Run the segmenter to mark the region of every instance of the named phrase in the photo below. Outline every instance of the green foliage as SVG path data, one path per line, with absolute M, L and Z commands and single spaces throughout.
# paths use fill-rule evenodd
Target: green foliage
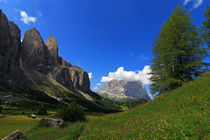
M 206 49 L 201 47 L 202 43 L 200 36 L 200 32 L 195 25 L 192 25 L 192 22 L 189 12 L 179 6 L 176 7 L 171 16 L 162 27 L 160 31 L 158 36 L 155 41 L 152 49 L 154 57 L 152 66 L 152 70 L 151 75 L 152 73 L 151 82 L 152 80 L 151 88 L 151 92 L 154 94 L 158 92 L 161 93 L 175 88 L 179 86 L 182 86 L 184 82 L 192 80 L 203 72 L 203 59 L 206 53 Z
M 45 120 L 43 120 L 43 119 L 39 121 L 39 125 L 37 126 L 42 127 L 49 127 L 49 123 Z
M 204 42 L 208 45 L 208 49 L 210 49 L 209 46 L 209 40 L 210 30 L 209 32 L 210 26 L 210 22 L 209 24 L 210 18 L 210 7 L 208 6 L 207 5 L 206 12 L 204 14 L 205 18 L 206 16 L 206 21 L 203 22 L 204 28 L 203 36 L 204 38 Z
M 124 111 L 135 107 L 146 102 L 146 100 L 142 99 L 123 99 L 119 100 L 113 99 L 106 97 L 100 97 L 102 98 L 95 103 L 99 103 L 97 104 L 101 103 L 105 108 L 107 108 L 115 110 L 119 110 Z
M 210 86 L 210 74 L 208 74 L 202 78 L 198 78 L 194 81 L 186 83 L 181 87 L 164 93 L 160 96 L 155 99 L 129 111 L 97 117 L 91 118 L 89 122 L 85 126 L 79 140 L 106 140 L 110 139 L 119 140 L 132 140 L 136 139 L 151 140 L 153 139 L 158 140 L 199 140 L 208 139 L 209 135 L 209 117 L 208 106 L 210 98 L 209 96 Z M 194 95 L 197 98 L 193 98 Z
M 76 121 L 81 120 L 85 120 L 85 117 L 83 109 L 74 101 L 70 103 L 68 107 L 64 108 L 61 108 L 58 113 L 58 116 L 65 121 L 75 122 Z
M 39 115 L 47 115 L 47 113 L 48 115 L 47 110 L 44 104 L 42 104 L 38 112 L 36 113 Z

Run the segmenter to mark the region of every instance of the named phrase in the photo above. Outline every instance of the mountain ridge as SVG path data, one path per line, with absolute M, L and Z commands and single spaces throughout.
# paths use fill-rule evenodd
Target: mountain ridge
M 6 100 L 13 101 L 17 99 L 20 100 L 32 100 L 37 102 L 41 102 L 53 104 L 61 102 L 62 103 L 67 103 L 67 104 L 73 100 L 75 100 L 81 105 L 85 108 L 92 110 L 103 111 L 108 111 L 94 101 L 101 98 L 98 94 L 95 93 L 90 90 L 90 83 L 88 73 L 81 68 L 72 64 L 68 62 L 58 55 L 58 44 L 55 37 L 51 36 L 44 42 L 39 32 L 35 27 L 25 32 L 23 42 L 20 37 L 21 32 L 18 26 L 14 22 L 10 22 L 2 11 L 0 8 L 0 10 L 0 78 L 0 100 Z
M 142 81 L 135 81 L 119 80 L 115 79 L 106 83 L 106 85 L 99 91 L 98 92 L 99 95 L 115 99 L 138 99 L 142 98 L 143 99 L 150 100 L 150 98 L 146 90 L 141 82 Z

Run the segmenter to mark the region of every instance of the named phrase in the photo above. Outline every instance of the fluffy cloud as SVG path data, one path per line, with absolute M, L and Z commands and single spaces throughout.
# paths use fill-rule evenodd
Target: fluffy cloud
M 95 85 L 100 86 L 102 85 L 102 83 L 98 83 Z
M 203 0 L 184 0 L 184 1 L 183 5 L 187 5 L 189 2 L 193 2 L 193 8 L 191 9 L 194 9 L 200 6 L 203 2 Z
M 110 81 L 114 79 L 121 80 L 134 81 L 138 80 L 142 82 L 144 85 L 148 85 L 151 84 L 151 81 L 148 79 L 152 76 L 149 74 L 151 71 L 150 66 L 146 65 L 146 67 L 145 65 L 142 71 L 138 70 L 137 72 L 135 71 L 126 71 L 125 72 L 124 67 L 120 67 L 114 72 L 110 72 L 107 77 L 105 76 L 102 77 L 101 82 L 106 82 Z
M 25 24 L 29 24 L 31 22 L 35 23 L 37 19 L 36 17 L 28 16 L 28 14 L 24 11 L 20 11 L 20 13 L 21 19 L 19 19 L 25 23 Z
M 97 90 L 99 88 L 97 86 L 93 88 L 93 90 Z
M 92 79 L 93 78 L 93 74 L 92 73 L 88 73 L 89 79 Z

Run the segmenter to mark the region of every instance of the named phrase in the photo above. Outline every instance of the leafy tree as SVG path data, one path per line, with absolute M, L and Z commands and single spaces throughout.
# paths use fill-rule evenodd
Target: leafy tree
M 205 48 L 202 48 L 201 45 L 202 43 L 200 37 L 200 32 L 195 25 L 192 25 L 192 20 L 191 20 L 189 12 L 179 6 L 177 6 L 174 10 L 171 16 L 162 27 L 160 31 L 158 36 L 155 41 L 152 49 L 154 57 L 152 66 L 151 79 L 152 83 L 150 88 L 153 94 L 158 92 L 161 93 L 164 91 L 170 90 L 182 85 L 184 82 L 189 81 L 200 75 L 202 71 L 203 65 L 202 63 L 205 52 Z
M 204 42 L 208 45 L 208 49 L 210 49 L 209 44 L 209 36 L 207 35 L 210 35 L 210 30 L 209 32 L 210 25 L 209 21 L 210 23 L 210 7 L 208 6 L 207 5 L 206 12 L 204 14 L 205 18 L 206 16 L 206 21 L 203 22 L 204 27 L 203 31 L 204 29 L 203 36 Z
M 48 115 L 47 110 L 44 104 L 43 103 L 37 113 L 39 115 L 47 115 L 47 113 Z
M 70 103 L 68 107 L 64 108 L 61 108 L 58 113 L 58 116 L 65 121 L 76 122 L 74 121 L 81 120 L 85 120 L 85 117 L 83 109 L 74 101 Z

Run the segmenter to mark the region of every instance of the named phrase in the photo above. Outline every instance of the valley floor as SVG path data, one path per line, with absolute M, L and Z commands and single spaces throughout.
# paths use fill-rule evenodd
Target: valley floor
M 17 116 L 6 116 L 6 118 L 0 118 L 0 138 L 8 134 L 15 129 L 21 129 L 30 140 L 43 140 L 47 139 L 62 140 L 76 139 L 83 140 L 118 140 L 149 139 L 161 140 L 164 139 L 175 139 L 179 140 L 182 139 L 195 140 L 208 139 L 210 138 L 209 134 L 208 111 L 207 107 L 209 99 L 210 86 L 210 74 L 206 74 L 206 75 L 191 82 L 187 83 L 183 86 L 172 91 L 163 94 L 155 99 L 128 111 L 106 115 L 87 115 L 88 121 L 84 122 L 79 122 L 72 124 L 70 123 L 68 127 L 64 129 L 46 128 L 40 128 L 36 127 L 41 117 L 39 117 L 35 120 L 26 118 L 27 117 L 19 115 Z

